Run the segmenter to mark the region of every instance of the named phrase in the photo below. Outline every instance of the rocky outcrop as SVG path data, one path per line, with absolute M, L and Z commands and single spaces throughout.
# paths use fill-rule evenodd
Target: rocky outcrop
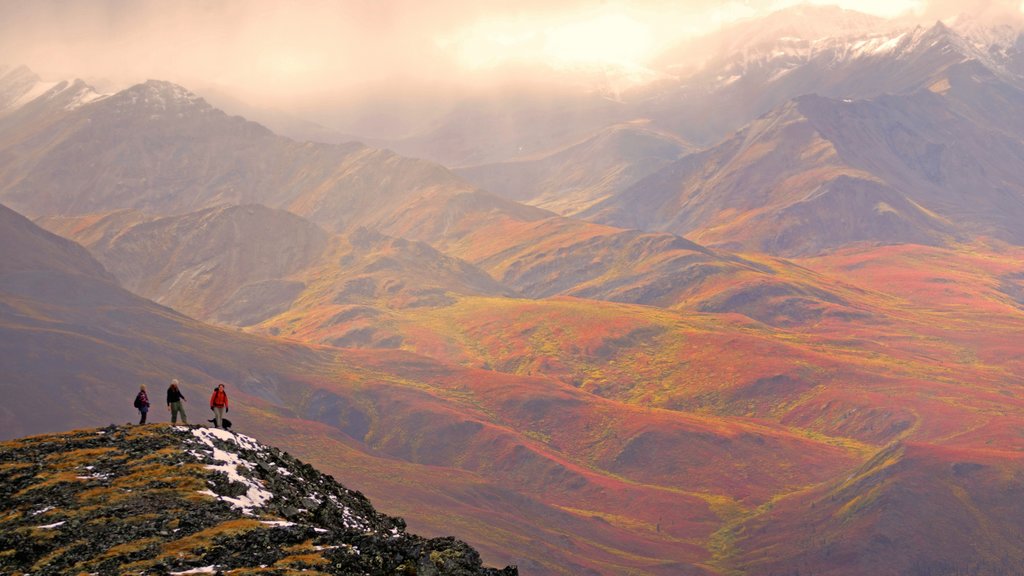
M 217 429 L 181 426 L 152 425 L 88 430 L 28 438 L 0 444 L 0 569 L 4 574 L 131 573 L 140 574 L 229 573 L 241 569 L 257 569 L 262 575 L 311 571 L 318 574 L 515 575 L 517 568 L 494 569 L 483 567 L 477 551 L 452 537 L 428 539 L 406 533 L 404 520 L 379 514 L 362 494 L 350 490 L 282 451 L 262 445 L 248 437 Z

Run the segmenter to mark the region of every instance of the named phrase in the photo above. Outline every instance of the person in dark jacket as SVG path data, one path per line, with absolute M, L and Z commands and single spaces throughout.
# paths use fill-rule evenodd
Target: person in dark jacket
M 179 380 L 173 379 L 167 391 L 167 405 L 168 409 L 171 413 L 171 418 L 172 424 L 175 424 L 179 413 L 180 413 L 183 424 L 187 424 L 187 416 L 184 410 L 183 405 L 185 398 L 179 388 Z
M 222 428 L 222 420 L 225 412 L 229 412 L 229 407 L 228 398 L 226 393 L 224 384 L 222 383 L 215 388 L 210 400 L 210 408 L 214 411 L 215 427 Z
M 134 406 L 140 411 L 140 419 L 139 424 L 145 424 L 150 404 L 146 390 L 146 386 L 144 384 L 140 386 L 140 390 L 135 399 Z

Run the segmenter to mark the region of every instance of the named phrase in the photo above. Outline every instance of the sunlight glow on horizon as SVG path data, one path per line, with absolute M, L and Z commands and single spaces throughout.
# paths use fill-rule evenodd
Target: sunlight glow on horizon
M 562 67 L 604 65 L 639 69 L 664 50 L 684 40 L 702 36 L 734 21 L 755 17 L 801 4 L 832 5 L 889 18 L 922 12 L 927 0 L 776 0 L 756 6 L 744 0 L 731 0 L 707 5 L 700 9 L 683 3 L 664 1 L 647 4 L 611 3 L 596 11 L 571 13 L 519 15 L 507 18 L 490 18 L 476 21 L 436 41 L 436 45 L 453 55 L 463 69 L 470 71 L 493 69 L 510 63 L 527 64 L 541 62 L 555 68 Z
M 620 13 L 606 13 L 597 17 L 569 23 L 548 31 L 543 51 L 547 55 L 555 60 L 569 64 L 615 64 L 629 66 L 637 66 L 651 57 L 653 46 L 650 28 L 627 15 Z
M 638 66 L 651 57 L 655 48 L 650 27 L 627 14 L 615 11 L 605 11 L 599 14 L 577 18 L 565 18 L 546 21 L 539 18 L 519 18 L 478 21 L 454 36 L 438 41 L 438 45 L 455 53 L 460 65 L 469 70 L 479 70 L 497 67 L 510 62 L 529 63 L 540 61 L 552 66 L 593 65 L 612 64 L 630 67 Z

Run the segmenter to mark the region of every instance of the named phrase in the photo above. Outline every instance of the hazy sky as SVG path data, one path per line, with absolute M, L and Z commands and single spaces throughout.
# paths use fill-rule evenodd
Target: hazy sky
M 394 81 L 443 84 L 470 80 L 502 66 L 605 64 L 639 65 L 683 39 L 709 32 L 733 20 L 755 16 L 798 3 L 791 0 L 632 0 L 313 0 L 303 1 L 231 0 L 0 0 L 0 64 L 26 64 L 48 80 L 76 77 L 126 84 L 152 78 L 172 80 L 194 88 L 217 87 L 263 106 L 286 106 L 323 94 Z M 889 17 L 905 15 L 934 20 L 965 10 L 1020 13 L 1022 4 L 1016 0 L 841 0 L 838 5 Z

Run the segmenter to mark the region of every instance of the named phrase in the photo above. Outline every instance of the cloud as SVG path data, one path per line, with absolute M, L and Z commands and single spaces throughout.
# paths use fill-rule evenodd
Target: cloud
M 1007 18 L 1019 21 L 1023 18 L 1022 13 L 1024 5 L 1016 0 L 928 0 L 920 10 L 922 17 L 931 20 L 942 20 L 951 18 L 964 14 L 969 15 L 982 21 L 1000 22 Z
M 433 42 L 432 31 L 448 26 L 448 16 L 474 14 L 471 2 L 452 2 L 448 12 L 430 9 L 429 3 L 400 0 L 375 1 L 369 0 L 302 2 L 298 3 L 260 0 L 177 0 L 173 2 L 154 0 L 45 0 L 29 2 L 0 2 L 0 51 L 9 64 L 24 63 L 51 77 L 95 76 L 130 82 L 152 77 L 228 85 L 260 85 L 260 90 L 276 92 L 311 84 L 351 85 L 393 76 L 426 75 L 447 64 Z
M 698 36 L 739 18 L 749 18 L 795 4 L 802 0 L 435 0 L 305 0 L 301 2 L 265 0 L 0 0 L 0 64 L 26 64 L 49 80 L 79 77 L 121 86 L 151 78 L 171 80 L 198 91 L 214 89 L 260 106 L 295 107 L 333 100 L 363 90 L 412 85 L 437 89 L 466 83 L 512 64 L 521 70 L 554 60 L 641 60 L 678 43 L 682 38 Z M 844 7 L 893 16 L 910 10 L 924 19 L 946 18 L 965 9 L 996 19 L 1021 10 L 1017 0 L 839 0 Z

